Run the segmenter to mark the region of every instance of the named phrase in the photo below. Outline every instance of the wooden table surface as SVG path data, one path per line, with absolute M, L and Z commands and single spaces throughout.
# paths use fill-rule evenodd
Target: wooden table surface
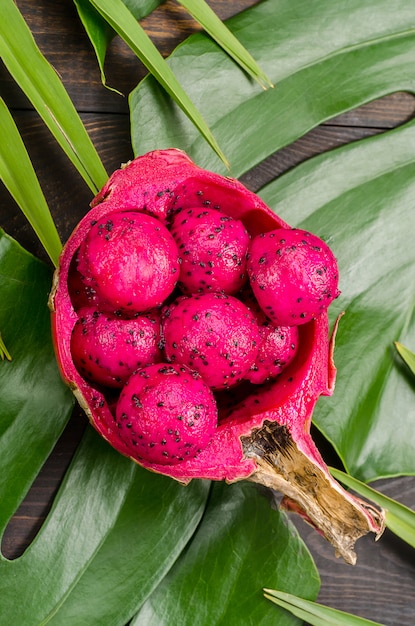
M 129 134 L 128 99 L 103 88 L 93 51 L 80 23 L 72 0 L 16 0 L 43 53 L 59 73 L 108 171 L 112 171 L 132 156 Z M 331 547 L 300 519 L 295 522 L 312 553 L 320 572 L 322 583 L 319 601 L 391 626 L 415 626 L 415 552 L 387 531 L 377 544 L 368 536 L 357 543 L 357 566 L 347 565 L 335 558 Z M 88 208 L 90 192 L 56 145 L 31 106 L 4 69 L 0 66 L 0 94 L 12 110 L 30 154 L 63 241 Z M 254 191 L 267 181 L 310 156 L 355 139 L 377 133 L 409 119 L 415 114 L 415 99 L 402 93 L 393 95 L 335 119 L 314 130 L 292 145 L 276 154 L 244 177 L 243 182 Z M 8 526 L 2 544 L 3 555 L 13 559 L 23 552 L 42 524 L 76 445 L 86 425 L 86 419 L 77 408 L 66 430 L 27 497 Z M 167 54 L 178 42 L 195 29 L 196 25 L 178 6 L 170 2 L 142 22 L 163 54 Z M 116 38 L 110 48 L 106 66 L 108 81 L 126 95 L 145 74 L 145 70 L 123 43 Z M 30 228 L 4 189 L 0 189 L 0 225 L 30 251 L 47 260 Z M 377 485 L 384 493 L 415 509 L 415 478 L 405 477 L 381 481 Z M 215 0 L 210 3 L 223 19 L 254 3 L 247 0 Z

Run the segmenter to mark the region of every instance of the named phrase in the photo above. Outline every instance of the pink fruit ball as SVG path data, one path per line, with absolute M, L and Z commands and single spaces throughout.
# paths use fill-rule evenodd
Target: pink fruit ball
M 320 315 L 340 293 L 338 289 L 338 267 L 333 253 L 324 241 L 307 231 L 299 229 L 279 229 L 256 236 L 251 242 L 248 254 L 247 269 L 251 286 L 259 305 L 265 314 L 278 326 L 289 326 L 303 324 Z
M 197 373 L 182 365 L 160 363 L 140 370 L 131 376 L 121 393 L 116 409 L 116 421 L 121 439 L 130 447 L 135 458 L 162 465 L 173 465 L 195 457 L 207 446 L 215 431 L 218 417 L 216 403 L 212 392 Z
M 160 323 L 156 317 L 141 315 L 133 319 L 120 319 L 114 316 L 100 312 L 93 308 L 84 308 L 79 310 L 79 318 L 74 327 L 71 338 L 71 351 L 74 362 L 78 370 L 85 378 L 94 383 L 120 389 L 132 373 L 138 368 L 150 363 L 155 363 L 161 359 L 160 344 Z
M 200 373 L 207 384 L 213 389 L 224 389 L 235 385 L 242 380 L 255 360 L 259 344 L 259 331 L 254 317 L 245 305 L 235 297 L 222 294 L 203 294 L 199 296 L 184 297 L 163 311 L 162 331 L 165 342 L 165 353 L 169 361 L 186 365 Z
M 277 376 L 289 365 L 297 353 L 298 347 L 298 326 L 275 326 L 268 320 L 259 325 L 260 341 L 258 356 L 245 378 L 255 384 L 261 384 L 268 381 Z
M 174 289 L 179 275 L 179 263 L 177 246 L 171 234 L 163 224 L 155 218 L 139 212 L 130 211 L 110 214 L 93 223 L 85 239 L 80 247 L 78 269 L 85 284 L 95 292 L 101 309 L 112 311 L 120 311 L 124 315 L 132 316 L 138 312 L 142 312 L 161 305 Z
M 235 294 L 242 286 L 247 279 L 246 270 L 246 255 L 250 237 L 242 222 L 227 215 L 218 209 L 197 207 L 184 210 L 177 213 L 172 220 L 171 231 L 178 246 L 181 263 L 180 277 L 178 285 L 182 292 L 187 295 L 211 292 L 220 292 L 228 294 Z

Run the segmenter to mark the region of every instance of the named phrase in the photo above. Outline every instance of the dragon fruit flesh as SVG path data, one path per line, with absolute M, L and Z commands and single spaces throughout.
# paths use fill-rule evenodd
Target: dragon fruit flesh
M 130 316 L 161 305 L 174 289 L 179 273 L 179 260 L 177 247 L 172 236 L 165 226 L 154 217 L 137 212 L 132 211 L 110 214 L 99 220 L 91 220 L 91 226 L 80 247 L 78 262 L 78 269 L 82 280 L 97 296 L 100 308 L 111 312 L 118 311 Z
M 92 382 L 111 387 L 121 388 L 136 369 L 161 360 L 160 341 L 160 320 L 157 324 L 157 315 L 153 318 L 142 314 L 132 319 L 122 319 L 116 316 L 101 312 L 92 307 L 85 307 L 78 311 L 79 318 L 75 324 L 71 339 L 71 352 L 76 366 L 83 376 Z
M 246 379 L 255 384 L 261 384 L 279 375 L 289 364 L 294 358 L 298 348 L 298 330 L 296 326 L 275 326 L 266 318 L 259 327 L 260 341 L 258 355 L 245 376 Z
M 158 464 L 175 464 L 196 456 L 209 442 L 214 434 L 218 418 L 216 402 L 213 393 L 201 376 L 183 365 L 165 364 L 150 365 L 139 370 L 129 378 L 120 395 L 116 410 L 116 421 L 121 439 L 131 448 L 136 450 L 136 459 Z
M 260 307 L 250 287 L 244 287 L 240 293 L 241 300 L 252 312 L 255 317 L 258 326 L 259 334 L 259 348 L 257 356 L 244 378 L 255 384 L 261 384 L 279 375 L 289 364 L 293 359 L 297 351 L 298 347 L 299 332 L 297 326 L 277 326 L 268 318 Z
M 321 239 L 306 231 L 298 229 L 281 229 L 263 233 L 254 238 L 249 248 L 247 267 L 251 286 L 260 307 L 272 321 L 278 325 L 296 325 L 304 323 L 318 316 L 339 294 L 338 287 L 338 269 L 333 253 Z
M 243 285 L 247 277 L 246 272 L 246 258 L 250 237 L 243 223 L 214 208 L 195 208 L 177 212 L 172 219 L 171 230 L 178 246 L 181 264 L 180 277 L 178 286 L 183 293 L 188 295 L 212 291 L 216 292 L 220 291 L 232 295 L 237 293 Z
M 253 315 L 245 305 L 235 297 L 219 293 L 209 293 L 182 298 L 164 311 L 162 329 L 167 359 L 172 362 L 185 364 L 200 373 L 211 389 L 224 389 L 238 384 L 246 376 L 258 353 L 260 339 L 258 326 Z
M 334 255 L 322 240 L 308 232 L 291 228 L 241 183 L 197 167 L 184 152 L 172 148 L 143 154 L 113 173 L 64 247 L 49 299 L 55 348 L 63 379 L 69 384 L 94 427 L 116 450 L 148 469 L 171 477 L 185 484 L 196 478 L 232 481 L 246 479 L 283 492 L 282 506 L 300 514 L 323 534 L 347 562 L 355 562 L 353 547 L 356 539 L 370 531 L 380 534 L 383 529 L 383 513 L 345 491 L 331 476 L 310 435 L 311 416 L 318 397 L 333 394 L 336 373 L 332 356 L 336 326 L 329 338 L 327 307 L 338 294 L 338 270 Z

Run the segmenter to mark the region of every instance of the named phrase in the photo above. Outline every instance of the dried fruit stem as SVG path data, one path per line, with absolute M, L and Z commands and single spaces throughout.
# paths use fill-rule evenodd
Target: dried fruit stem
M 294 510 L 320 531 L 335 548 L 337 556 L 342 556 L 347 563 L 354 564 L 357 559 L 353 548 L 357 539 L 373 530 L 371 520 L 379 527 L 378 537 L 383 531 L 382 513 L 366 503 L 351 496 L 334 482 L 329 479 L 326 473 L 299 450 L 287 427 L 274 422 L 266 421 L 262 428 L 254 430 L 250 436 L 242 439 L 245 456 L 255 459 L 258 470 L 248 479 L 284 493 L 283 507 Z

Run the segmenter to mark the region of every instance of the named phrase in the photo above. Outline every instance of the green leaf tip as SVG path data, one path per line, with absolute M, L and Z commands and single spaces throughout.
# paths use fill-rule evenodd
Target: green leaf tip
M 204 29 L 228 55 L 264 89 L 272 88 L 275 86 L 248 51 L 233 34 L 204 0 L 179 0 L 179 2 L 188 12 Z
M 13 360 L 6 346 L 0 332 L 0 357 L 3 361 L 6 359 L 9 361 Z
M 264 589 L 264 594 L 265 598 L 273 602 L 279 606 L 287 610 L 300 619 L 305 620 L 313 626 L 383 626 L 382 624 L 317 603 L 296 596 L 285 592 L 274 590 Z
M 403 360 L 409 368 L 415 376 L 415 353 L 409 349 L 399 342 L 394 342 L 395 347 Z

